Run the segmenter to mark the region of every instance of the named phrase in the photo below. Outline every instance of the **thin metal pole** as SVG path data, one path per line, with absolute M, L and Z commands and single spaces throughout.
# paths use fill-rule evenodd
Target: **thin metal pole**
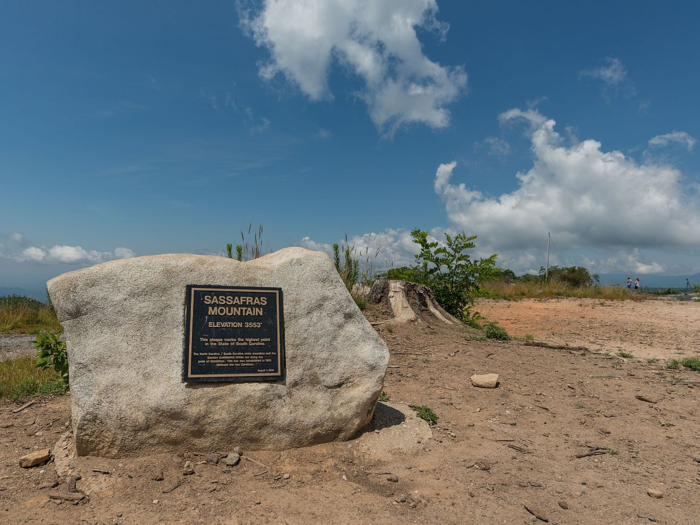
M 546 266 L 545 281 L 548 281 L 549 261 L 550 259 L 550 251 L 551 233 L 548 233 L 547 255 Z

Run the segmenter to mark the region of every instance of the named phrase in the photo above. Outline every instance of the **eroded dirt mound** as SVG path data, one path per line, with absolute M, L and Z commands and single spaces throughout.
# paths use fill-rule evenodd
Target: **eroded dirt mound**
M 19 457 L 35 449 L 53 445 L 65 431 L 69 413 L 68 397 L 44 398 L 19 413 L 12 412 L 18 405 L 0 405 L 0 520 L 4 523 L 290 523 L 529 523 L 538 520 L 533 513 L 554 523 L 696 523 L 700 512 L 700 455 L 698 407 L 698 373 L 664 370 L 660 365 L 579 351 L 528 347 L 519 342 L 496 343 L 482 340 L 479 334 L 460 326 L 425 326 L 424 322 L 377 328 L 393 353 L 384 389 L 392 406 L 426 405 L 440 417 L 427 436 L 417 429 L 401 431 L 406 419 L 391 411 L 352 441 L 279 452 L 243 452 L 239 465 L 229 467 L 220 460 L 231 451 L 193 451 L 184 455 L 164 455 L 125 460 L 75 459 L 74 472 L 81 476 L 75 488 L 88 496 L 75 504 L 48 496 L 70 490 L 64 478 L 59 481 L 54 463 L 29 469 L 18 468 Z M 474 388 L 468 377 L 485 373 L 499 373 L 501 386 L 494 389 Z M 382 311 L 371 310 L 367 317 L 380 319 Z M 190 462 L 193 472 L 185 475 L 185 463 Z M 677 384 L 679 374 L 687 378 L 684 384 Z M 215 465 L 210 453 L 218 453 Z

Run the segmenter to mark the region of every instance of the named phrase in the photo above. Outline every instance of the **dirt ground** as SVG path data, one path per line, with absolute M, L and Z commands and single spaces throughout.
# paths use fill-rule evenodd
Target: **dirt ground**
M 0 405 L 0 523 L 67 523 L 116 524 L 195 523 L 217 524 L 240 523 L 435 523 L 440 524 L 499 523 L 622 524 L 662 523 L 697 524 L 700 520 L 700 442 L 699 373 L 666 370 L 659 364 L 576 350 L 526 346 L 522 341 L 496 342 L 481 340 L 481 335 L 465 327 L 421 323 L 378 329 L 392 351 L 385 386 L 391 405 L 428 405 L 440 418 L 434 427 L 385 407 L 372 427 L 352 441 L 279 452 L 242 451 L 244 458 L 235 468 L 206 463 L 205 453 L 230 451 L 194 451 L 184 456 L 170 455 L 118 460 L 78 458 L 69 463 L 81 477 L 76 488 L 87 496 L 77 504 L 49 498 L 50 493 L 68 491 L 56 472 L 66 473 L 66 450 L 55 442 L 65 433 L 69 417 L 69 396 L 36 398 L 38 402 L 16 414 L 17 404 Z M 18 467 L 18 457 L 42 447 L 52 447 L 56 460 L 27 470 Z M 474 388 L 469 379 L 473 373 L 499 373 L 501 383 L 497 389 Z M 637 335 L 607 328 L 609 336 L 627 346 Z M 637 303 L 584 309 L 585 313 L 614 312 Z M 665 338 L 675 348 L 686 345 L 669 332 Z M 691 309 L 673 305 L 668 311 L 690 316 Z M 192 461 L 196 474 L 183 475 L 184 461 Z M 374 309 L 367 314 L 373 321 L 383 315 Z M 648 489 L 661 491 L 662 498 L 651 498 Z M 594 339 L 577 327 L 586 342 Z M 503 311 L 514 313 L 515 302 Z M 533 328 L 523 330 L 540 338 Z M 514 332 L 504 317 L 502 324 Z
M 537 341 L 588 347 L 591 351 L 607 352 L 616 354 L 621 350 L 640 358 L 656 358 L 664 361 L 671 358 L 700 356 L 700 302 L 667 300 L 623 301 L 604 301 L 593 299 L 529 299 L 518 301 L 479 300 L 475 308 L 488 320 L 495 320 L 512 335 L 521 338 L 531 336 Z

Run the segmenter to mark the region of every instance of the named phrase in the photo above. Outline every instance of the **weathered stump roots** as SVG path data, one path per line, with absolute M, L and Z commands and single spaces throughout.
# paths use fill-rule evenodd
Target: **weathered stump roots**
M 392 324 L 400 324 L 408 322 L 424 321 L 430 323 L 436 320 L 446 324 L 455 324 L 460 322 L 444 310 L 434 298 L 432 290 L 426 286 L 405 281 L 393 280 L 376 280 L 369 294 L 372 301 L 376 303 L 383 303 L 388 306 L 393 314 L 393 319 L 372 323 L 373 325 Z

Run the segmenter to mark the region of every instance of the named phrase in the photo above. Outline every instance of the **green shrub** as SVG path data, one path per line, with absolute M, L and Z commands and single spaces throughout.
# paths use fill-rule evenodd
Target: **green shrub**
M 674 359 L 670 359 L 666 364 L 666 368 L 676 370 L 681 368 L 681 362 L 678 360 Z
M 619 350 L 617 355 L 623 358 L 634 358 L 634 355 L 630 353 L 624 352 L 623 350 Z
M 347 243 L 342 248 L 337 244 L 333 244 L 333 253 L 334 265 L 349 292 L 352 292 L 354 285 L 358 283 L 360 278 L 359 261 L 353 258 L 354 247 L 350 247 Z M 341 261 L 341 250 L 343 256 Z
M 682 366 L 683 366 L 692 370 L 696 371 L 700 371 L 700 358 L 696 357 L 692 357 L 694 358 L 684 358 L 681 362 Z
M 352 293 L 351 294 L 351 295 L 356 304 L 361 311 L 363 311 L 368 307 L 370 302 L 369 298 L 359 295 Z
M 433 410 L 428 407 L 424 405 L 420 406 L 414 405 L 410 405 L 410 408 L 416 412 L 418 417 L 426 421 L 431 425 L 437 424 L 439 418 Z
M 505 341 L 510 340 L 510 337 L 506 330 L 499 326 L 496 321 L 483 323 L 483 327 L 485 331 L 486 338 L 489 339 L 501 340 Z
M 402 267 L 397 268 L 392 268 L 384 272 L 378 272 L 376 276 L 377 279 L 399 280 L 417 283 L 420 284 L 425 284 L 425 277 L 422 271 L 415 269 L 417 268 Z
M 577 266 L 565 267 L 553 266 L 549 268 L 549 281 L 552 282 L 565 284 L 575 288 L 581 287 L 592 286 L 594 283 L 594 279 L 586 268 Z M 543 267 L 540 268 L 540 278 L 544 280 L 546 269 Z
M 420 252 L 416 257 L 417 266 L 413 268 L 414 274 L 420 277 L 422 283 L 428 285 L 432 290 L 438 303 L 448 312 L 464 322 L 468 322 L 471 316 L 470 308 L 473 304 L 473 298 L 480 291 L 479 282 L 488 280 L 494 271 L 497 254 L 484 259 L 472 260 L 470 255 L 464 252 L 475 247 L 474 241 L 476 236 L 469 237 L 463 232 L 453 237 L 445 233 L 445 244 L 441 246 L 439 242 L 431 242 L 428 238 L 428 232 L 415 229 L 411 233 L 414 242 L 420 246 Z
M 64 385 L 67 387 L 69 383 L 69 373 L 66 346 L 65 342 L 59 340 L 61 334 L 45 332 L 41 332 L 37 335 L 35 344 L 37 351 L 36 367 L 40 369 L 51 369 L 58 373 Z
M 390 398 L 388 394 L 386 392 L 382 391 L 378 399 L 382 402 L 388 402 Z

